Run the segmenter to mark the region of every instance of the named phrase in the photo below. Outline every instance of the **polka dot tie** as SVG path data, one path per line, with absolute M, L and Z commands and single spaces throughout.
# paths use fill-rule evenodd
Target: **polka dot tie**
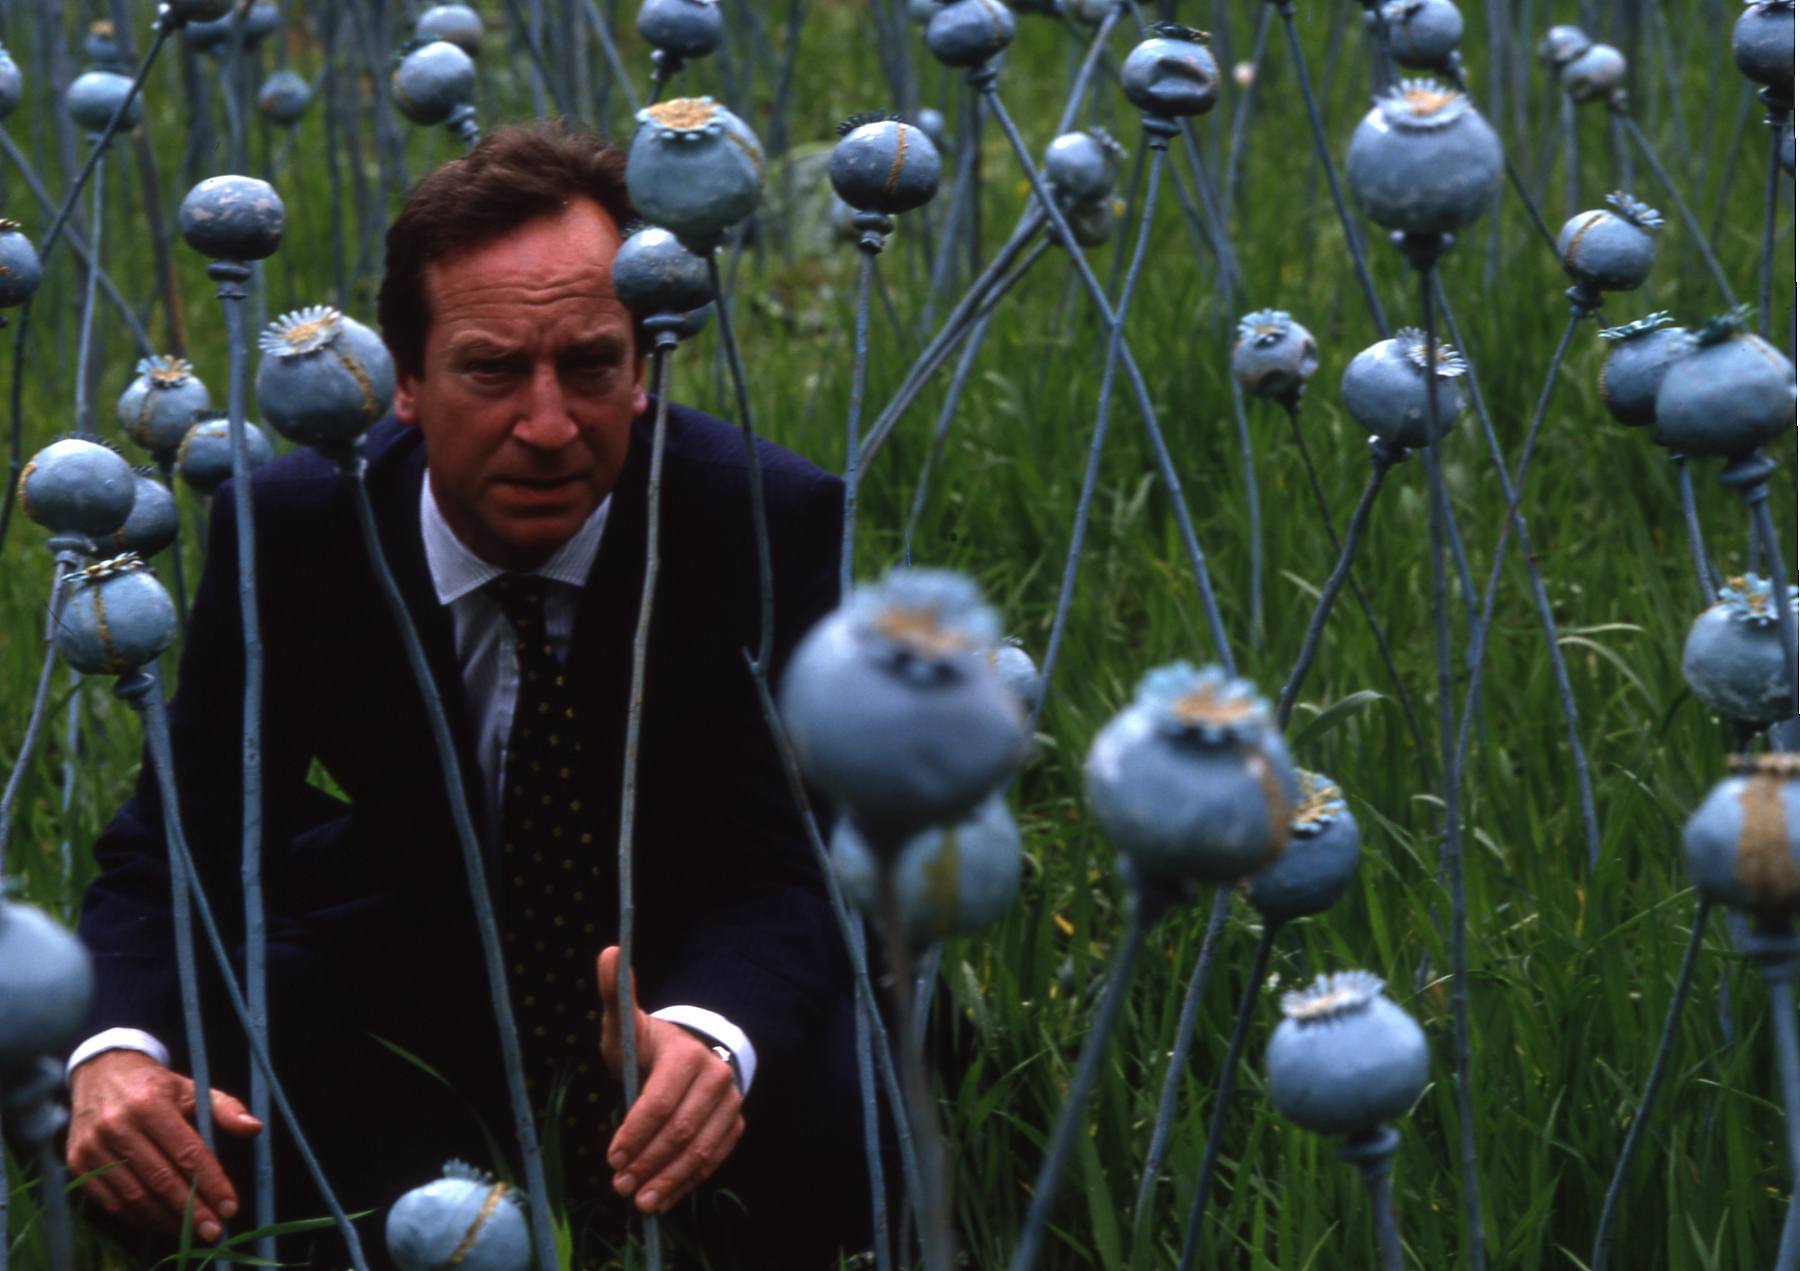
M 527 1064 L 527 1088 L 540 1107 L 560 1080 L 567 1079 L 559 1127 L 566 1178 L 592 1189 L 605 1181 L 604 1152 L 611 1135 L 608 1084 L 598 1050 L 600 1022 L 594 962 L 602 944 L 593 919 L 609 890 L 582 782 L 576 776 L 582 751 L 575 696 L 548 637 L 543 609 L 552 581 L 533 575 L 503 575 L 486 586 L 514 629 L 519 689 L 504 764 L 501 834 L 505 905 L 504 939 L 514 1011 Z

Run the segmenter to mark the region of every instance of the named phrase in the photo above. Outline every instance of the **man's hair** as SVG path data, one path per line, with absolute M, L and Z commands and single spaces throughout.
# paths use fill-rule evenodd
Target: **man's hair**
M 559 119 L 499 128 L 466 155 L 439 166 L 419 182 L 386 234 L 386 267 L 378 298 L 378 321 L 399 371 L 416 377 L 423 373 L 425 339 L 431 320 L 425 285 L 426 266 L 451 254 L 500 237 L 532 218 L 559 212 L 575 197 L 589 197 L 600 205 L 622 231 L 636 216 L 625 186 L 626 156 L 598 133 Z

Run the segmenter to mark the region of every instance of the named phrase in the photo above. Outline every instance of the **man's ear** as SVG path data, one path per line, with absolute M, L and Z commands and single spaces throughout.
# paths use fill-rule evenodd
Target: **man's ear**
M 392 408 L 395 418 L 403 424 L 413 427 L 417 426 L 416 388 L 418 383 L 415 377 L 403 371 L 396 371 L 396 386 L 392 400 Z

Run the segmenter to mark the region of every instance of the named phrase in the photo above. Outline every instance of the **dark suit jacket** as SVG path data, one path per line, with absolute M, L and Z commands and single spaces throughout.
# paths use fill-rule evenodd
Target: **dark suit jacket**
M 506 1146 L 512 1139 L 473 912 L 426 715 L 363 548 L 348 485 L 317 455 L 299 451 L 261 468 L 253 479 L 262 637 L 266 656 L 264 854 L 273 1056 L 348 1203 L 390 1203 L 397 1172 L 423 1182 L 447 1153 L 488 1159 L 468 1104 Z M 639 996 L 646 1009 L 682 1002 L 719 1011 L 752 1037 L 763 1073 L 778 1074 L 807 1055 L 848 993 L 848 969 L 740 651 L 757 643 L 759 592 L 743 445 L 734 426 L 672 405 L 664 476 L 662 562 L 647 671 L 636 842 Z M 185 828 L 208 894 L 234 944 L 243 931 L 240 873 L 242 655 L 230 489 L 216 499 L 207 567 L 197 593 L 171 721 Z M 618 815 L 630 658 L 642 579 L 650 420 L 639 419 L 575 628 L 569 668 L 582 704 L 600 878 L 590 894 L 599 947 L 615 940 Z M 101 872 L 85 896 L 79 932 L 95 957 L 98 988 L 93 1027 L 140 1026 L 170 1044 L 177 1068 L 189 1071 L 172 954 L 169 874 L 157 796 L 147 766 L 136 793 L 95 846 Z M 386 550 L 419 630 L 454 727 L 466 792 L 479 827 L 485 813 L 447 617 L 430 589 L 417 511 L 425 458 L 419 434 L 388 419 L 367 437 L 368 483 Z M 776 672 L 803 631 L 836 603 L 842 483 L 788 452 L 760 444 L 775 567 Z M 242 1095 L 247 1058 L 216 986 L 206 1002 L 215 1083 Z M 448 1090 L 393 1053 L 397 1046 L 442 1074 Z M 753 1126 L 762 1077 L 746 1110 Z

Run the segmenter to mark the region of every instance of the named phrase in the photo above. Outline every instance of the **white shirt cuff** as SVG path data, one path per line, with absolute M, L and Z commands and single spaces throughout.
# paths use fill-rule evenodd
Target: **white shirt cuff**
M 652 1012 L 652 1017 L 674 1023 L 728 1049 L 736 1061 L 740 1095 L 748 1095 L 756 1068 L 756 1053 L 748 1036 L 733 1023 L 717 1013 L 699 1007 L 675 1005 Z
M 118 1049 L 134 1050 L 147 1054 L 165 1067 L 170 1063 L 170 1055 L 166 1047 L 149 1033 L 134 1028 L 109 1028 L 85 1040 L 71 1054 L 65 1068 L 66 1080 L 79 1065 L 103 1052 Z

